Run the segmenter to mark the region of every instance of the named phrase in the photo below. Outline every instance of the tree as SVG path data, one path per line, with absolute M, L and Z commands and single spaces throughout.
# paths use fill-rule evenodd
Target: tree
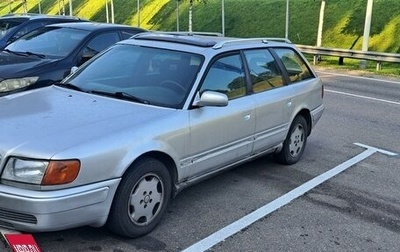
M 27 13 L 27 0 L 23 0 L 22 2 L 23 6 L 23 12 L 26 13 Z
M 61 1 L 62 1 L 60 5 L 60 1 L 60 0 L 59 0 L 57 0 L 58 4 L 59 11 L 59 15 L 65 15 L 65 9 L 64 0 L 62 0 Z M 62 13 L 61 11 L 62 9 Z
M 324 15 L 326 2 L 327 1 L 323 0 L 321 2 L 320 14 L 319 19 L 318 31 L 317 40 L 317 45 L 319 48 L 322 44 L 322 35 L 323 29 Z
M 193 19 L 192 15 L 193 9 L 193 0 L 189 0 L 189 15 L 188 28 L 189 32 L 192 32 L 192 25 Z
M 38 0 L 38 4 L 39 14 L 41 14 L 41 0 Z
M 109 11 L 108 9 L 110 4 L 111 11 L 111 23 L 114 23 L 114 7 L 113 0 L 105 0 L 106 10 L 106 19 L 108 24 L 110 22 L 109 19 Z
M 69 0 L 69 15 L 72 16 L 73 16 L 73 11 L 72 0 Z
M 195 0 L 189 0 L 189 16 L 188 27 L 188 31 L 191 32 L 194 30 L 192 28 L 193 24 L 193 5 Z M 199 2 L 203 2 L 204 4 L 208 1 L 206 0 L 196 0 Z M 179 2 L 183 0 L 177 0 Z
M 358 41 L 364 34 L 365 27 L 359 24 L 364 24 L 368 15 L 365 14 L 368 12 L 367 7 L 371 8 L 370 12 L 372 12 L 372 5 L 373 1 L 368 0 L 366 5 L 363 0 L 363 2 L 358 4 L 358 5 L 354 10 L 351 15 L 350 14 L 349 20 L 346 25 L 342 30 L 343 33 L 346 34 L 352 35 L 356 35 L 356 37 L 349 49 L 353 49 L 353 48 L 356 44 Z M 373 25 L 371 32 L 370 30 L 370 35 L 374 35 L 379 33 L 383 26 L 383 24 L 381 28 L 379 25 Z
M 355 35 L 356 37 L 349 49 L 353 49 L 353 48 L 357 43 L 360 38 L 364 36 L 365 41 L 363 43 L 363 50 L 367 51 L 368 47 L 368 40 L 369 36 L 379 33 L 378 26 L 372 27 L 373 28 L 370 32 L 371 24 L 371 18 L 372 12 L 373 0 L 368 0 L 366 5 L 363 3 L 359 3 L 356 9 L 352 13 L 346 25 L 342 30 L 342 33 L 346 34 Z M 343 63 L 343 58 L 339 58 L 339 64 L 342 65 Z M 361 26 L 362 22 L 366 25 Z

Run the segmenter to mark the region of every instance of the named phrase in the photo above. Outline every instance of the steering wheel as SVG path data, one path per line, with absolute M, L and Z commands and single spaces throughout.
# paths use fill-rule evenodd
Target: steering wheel
M 183 93 L 182 94 L 186 93 L 186 89 L 179 83 L 175 81 L 171 80 L 165 80 L 160 83 L 160 86 L 166 87 L 179 93 Z

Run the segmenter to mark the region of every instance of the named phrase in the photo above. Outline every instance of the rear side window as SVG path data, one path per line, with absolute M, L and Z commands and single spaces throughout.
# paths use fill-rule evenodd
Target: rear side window
M 139 32 L 141 31 L 124 30 L 122 32 L 121 30 L 122 40 L 128 39 Z
M 241 59 L 238 53 L 234 55 L 226 56 L 219 59 L 213 63 L 206 76 L 200 89 L 200 93 L 207 90 L 220 92 L 226 94 L 230 100 L 236 98 L 244 96 L 246 94 L 246 90 L 244 78 L 244 72 Z
M 311 78 L 313 77 L 307 65 L 304 61 L 293 49 L 289 48 L 276 48 L 274 49 L 273 49 L 277 54 L 281 60 L 285 67 L 288 73 L 290 81 L 292 82 L 296 82 Z
M 14 35 L 10 40 L 13 41 L 26 34 L 45 25 L 45 23 L 43 22 L 33 22 L 29 24 L 28 24 L 22 28 L 15 34 Z
M 258 93 L 267 90 L 283 86 L 284 84 L 282 75 L 277 65 L 275 60 L 271 54 L 267 49 L 258 49 L 254 50 L 243 51 L 247 61 L 252 83 L 253 91 L 254 93 Z
M 1 19 L 0 22 L 0 38 L 2 38 L 7 34 L 13 31 L 24 22 L 27 20 L 19 19 L 15 19 L 17 20 L 11 19 Z
M 95 38 L 90 41 L 87 47 L 91 49 L 91 50 L 95 50 L 96 52 L 100 52 L 105 49 L 117 42 L 119 41 L 119 36 L 117 32 L 107 32 L 109 33 L 105 33 L 97 35 Z

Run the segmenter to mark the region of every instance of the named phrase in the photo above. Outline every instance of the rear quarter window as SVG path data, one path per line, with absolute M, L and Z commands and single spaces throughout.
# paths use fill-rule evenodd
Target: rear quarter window
M 15 35 L 14 33 L 13 39 L 12 37 L 11 41 L 15 40 L 24 35 L 28 33 L 45 25 L 45 23 L 43 22 L 34 22 L 30 23 L 21 28 Z
M 290 48 L 277 48 L 273 49 L 281 60 L 288 74 L 291 83 L 292 83 L 312 78 L 314 78 L 314 77 L 309 68 L 307 64 L 299 54 L 294 50 Z
M 138 31 L 126 30 L 122 30 L 121 33 L 122 40 L 125 40 L 130 38 L 134 35 L 140 32 Z

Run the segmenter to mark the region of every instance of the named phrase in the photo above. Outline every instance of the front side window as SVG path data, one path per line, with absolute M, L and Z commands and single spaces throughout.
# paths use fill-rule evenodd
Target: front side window
M 273 49 L 277 54 L 281 60 L 285 67 L 288 73 L 291 82 L 296 82 L 304 80 L 310 78 L 314 77 L 313 76 L 310 71 L 303 59 L 292 49 L 288 48 L 277 48 Z
M 200 93 L 208 90 L 211 91 L 215 91 L 223 93 L 227 95 L 230 100 L 236 98 L 246 95 L 246 90 L 244 72 L 241 59 L 239 53 L 234 55 L 227 56 L 217 59 L 211 66 L 208 71 L 202 84 L 200 89 Z
M 244 52 L 247 61 L 250 74 L 252 82 L 253 92 L 256 93 L 275 88 L 283 86 L 284 84 L 282 75 L 277 65 L 275 60 L 271 54 L 267 49 L 259 49 L 255 50 L 248 50 Z

